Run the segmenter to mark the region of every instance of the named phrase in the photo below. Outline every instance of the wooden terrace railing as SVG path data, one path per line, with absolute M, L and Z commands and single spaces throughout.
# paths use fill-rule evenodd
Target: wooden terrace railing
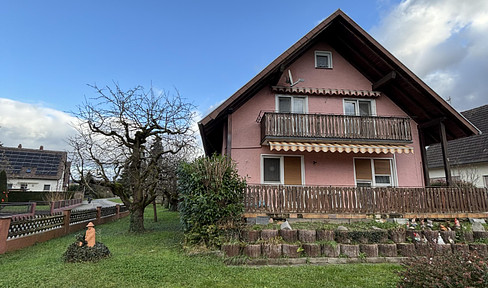
M 353 213 L 363 214 L 424 213 L 481 213 L 488 212 L 488 189 L 484 188 L 401 188 L 339 187 L 304 186 L 248 185 L 244 195 L 245 213 L 264 213 L 273 214 L 296 213 L 319 213 L 330 214 Z
M 394 117 L 359 116 L 312 114 L 276 113 L 267 112 L 260 118 L 261 124 L 261 136 L 263 141 L 267 138 L 295 138 L 314 139 L 375 140 L 381 140 L 401 142 L 408 142 L 412 141 L 410 122 L 410 118 Z

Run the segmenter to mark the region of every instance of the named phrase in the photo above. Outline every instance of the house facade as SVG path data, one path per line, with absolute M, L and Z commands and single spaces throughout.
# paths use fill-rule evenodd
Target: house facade
M 464 117 L 476 126 L 481 132 L 481 134 L 454 140 L 448 142 L 447 148 L 452 176 L 455 182 L 468 183 L 473 185 L 479 188 L 488 187 L 488 105 L 484 105 L 479 107 L 468 110 L 461 113 Z M 443 185 L 445 182 L 445 172 L 442 166 L 442 153 L 440 145 L 436 144 L 431 146 L 427 150 L 427 154 L 429 166 L 429 175 L 432 183 L 441 182 Z
M 43 191 L 67 191 L 70 174 L 70 164 L 67 160 L 67 152 L 63 151 L 56 151 L 44 150 L 42 146 L 38 149 L 25 149 L 20 144 L 18 148 L 10 147 L 0 147 L 0 170 L 5 170 L 7 174 L 8 190 Z
M 477 130 L 345 14 L 339 9 L 301 39 L 216 109 L 198 123 L 206 154 L 218 153 L 229 155 L 236 163 L 240 175 L 246 177 L 248 184 L 295 185 L 307 186 L 392 187 L 423 187 L 427 178 L 424 145 L 476 134 Z

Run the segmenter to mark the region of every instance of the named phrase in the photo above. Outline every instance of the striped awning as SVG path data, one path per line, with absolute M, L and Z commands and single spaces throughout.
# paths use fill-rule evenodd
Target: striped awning
M 283 151 L 329 152 L 350 153 L 368 153 L 372 154 L 375 153 L 380 154 L 397 153 L 399 154 L 406 153 L 404 154 L 413 153 L 413 147 L 405 145 L 369 144 L 352 144 L 340 143 L 342 144 L 334 143 L 313 143 L 291 142 L 275 142 L 269 141 L 270 150 Z

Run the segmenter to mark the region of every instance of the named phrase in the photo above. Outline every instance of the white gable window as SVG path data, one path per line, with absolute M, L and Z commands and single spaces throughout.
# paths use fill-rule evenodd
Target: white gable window
M 282 113 L 303 113 L 301 114 L 307 113 L 307 99 L 306 97 L 288 96 L 283 96 L 279 95 L 281 96 L 277 96 L 276 101 L 277 112 Z
M 329 51 L 315 51 L 315 68 L 332 68 L 332 53 Z
M 344 115 L 357 116 L 374 116 L 376 113 L 375 104 L 374 100 L 368 100 L 348 99 L 344 99 Z

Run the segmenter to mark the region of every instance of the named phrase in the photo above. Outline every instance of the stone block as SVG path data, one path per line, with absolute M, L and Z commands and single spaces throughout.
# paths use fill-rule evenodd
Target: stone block
M 484 256 L 488 255 L 487 250 L 487 245 L 482 243 L 473 243 L 469 244 L 469 249 L 470 251 L 474 251 L 478 253 L 480 255 Z
M 297 231 L 298 230 L 280 230 L 279 233 L 281 237 L 282 237 L 285 242 L 292 243 L 296 242 L 298 240 Z
M 365 254 L 366 257 L 378 257 L 378 245 L 376 244 L 360 244 L 359 247 L 360 252 Z
M 388 235 L 389 233 L 389 239 L 396 243 L 402 243 L 406 242 L 406 231 L 402 229 L 397 229 L 399 230 L 389 230 Z
M 452 244 L 452 247 L 453 253 L 468 253 L 469 251 L 469 246 L 468 244 L 454 243 L 456 244 Z
M 395 244 L 378 244 L 378 252 L 379 256 L 386 257 L 397 257 L 397 245 Z
M 320 229 L 322 230 L 317 230 L 316 233 L 317 241 L 334 241 L 334 236 L 335 238 L 334 231 L 332 230 L 324 230 Z
M 417 255 L 415 245 L 412 243 L 397 243 L 397 252 L 398 256 L 409 257 L 415 256 Z
M 253 243 L 257 241 L 260 237 L 260 231 L 256 230 L 244 230 L 242 233 L 242 240 L 247 243 Z
M 244 255 L 249 257 L 252 258 L 257 258 L 261 256 L 261 245 L 257 244 L 252 244 L 245 246 L 243 252 Z
M 223 244 L 221 248 L 221 250 L 224 254 L 225 256 L 230 257 L 234 257 L 240 255 L 240 245 L 238 244 Z
M 338 244 L 333 245 L 329 244 L 321 244 L 321 248 L 322 254 L 323 255 L 326 257 L 331 257 L 335 258 L 339 257 L 340 253 L 340 245 Z
M 488 232 L 486 231 L 472 231 L 474 240 L 483 239 L 487 239 L 488 237 Z
M 262 244 L 262 254 L 264 257 L 273 258 L 280 258 L 282 254 L 282 244 Z
M 290 244 L 282 244 L 282 253 L 284 257 L 292 258 L 296 258 L 300 256 L 300 252 L 298 252 L 299 247 L 298 245 Z
M 345 244 L 341 244 L 340 247 L 340 254 L 346 256 L 350 258 L 357 258 L 359 255 L 359 245 L 353 245 Z
M 311 243 L 303 243 L 302 246 L 304 250 L 305 255 L 308 257 L 319 257 L 321 254 L 321 248 L 319 244 Z
M 266 229 L 261 231 L 261 236 L 260 238 L 265 241 L 270 239 L 275 238 L 278 236 L 278 230 Z
M 316 230 L 298 230 L 298 240 L 303 243 L 312 243 L 316 242 Z

